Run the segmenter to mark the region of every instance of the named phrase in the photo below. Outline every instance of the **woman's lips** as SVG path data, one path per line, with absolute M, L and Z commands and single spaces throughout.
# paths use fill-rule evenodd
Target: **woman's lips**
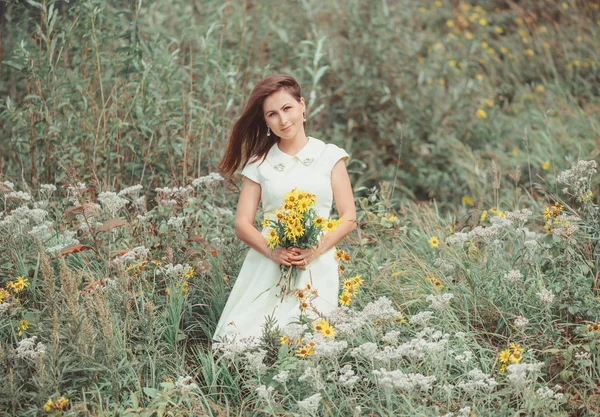
M 281 131 L 285 131 L 289 130 L 289 127 L 290 129 L 292 125 L 290 125 L 285 128 L 281 129 Z

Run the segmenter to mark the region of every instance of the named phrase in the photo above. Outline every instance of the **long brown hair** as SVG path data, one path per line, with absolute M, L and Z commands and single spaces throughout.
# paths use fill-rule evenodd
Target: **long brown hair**
M 224 176 L 229 177 L 241 166 L 245 166 L 251 159 L 254 161 L 265 157 L 272 146 L 279 141 L 279 137 L 272 132 L 270 136 L 267 136 L 267 128 L 263 113 L 263 102 L 268 96 L 281 90 L 285 90 L 300 103 L 301 97 L 301 89 L 297 81 L 292 76 L 281 74 L 275 74 L 266 77 L 257 83 L 252 92 L 240 118 L 234 124 L 228 140 L 226 151 L 217 168 Z

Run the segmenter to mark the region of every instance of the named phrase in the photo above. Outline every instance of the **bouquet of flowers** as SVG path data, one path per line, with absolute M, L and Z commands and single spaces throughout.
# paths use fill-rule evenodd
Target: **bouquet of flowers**
M 319 240 L 324 233 L 334 231 L 343 219 L 321 218 L 313 207 L 316 202 L 316 195 L 295 188 L 285 195 L 283 205 L 274 214 L 274 219 L 265 218 L 262 223 L 262 227 L 272 227 L 268 230 L 267 243 L 272 250 L 277 246 L 287 248 L 312 248 L 318 245 Z M 281 286 L 281 298 L 290 293 L 298 274 L 297 267 L 281 265 L 282 274 L 277 286 Z

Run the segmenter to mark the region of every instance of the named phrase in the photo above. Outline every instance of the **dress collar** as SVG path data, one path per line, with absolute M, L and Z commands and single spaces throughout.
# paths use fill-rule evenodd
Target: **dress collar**
M 308 142 L 296 155 L 292 156 L 281 151 L 275 143 L 268 152 L 266 159 L 272 167 L 279 171 L 283 171 L 287 165 L 288 165 L 295 159 L 299 160 L 302 164 L 307 165 L 312 164 L 322 152 L 326 145 L 321 140 L 308 136 Z

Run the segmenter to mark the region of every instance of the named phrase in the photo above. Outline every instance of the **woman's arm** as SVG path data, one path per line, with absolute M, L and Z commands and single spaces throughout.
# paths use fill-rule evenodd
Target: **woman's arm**
M 303 261 L 306 258 L 307 264 L 311 262 L 318 256 L 326 252 L 332 248 L 348 234 L 357 227 L 356 214 L 353 192 L 349 176 L 344 162 L 340 159 L 335 165 L 331 172 L 331 180 L 333 195 L 339 216 L 343 220 L 334 231 L 326 233 L 321 239 L 318 247 L 314 250 L 306 249 L 295 249 L 296 255 L 290 257 L 292 264 L 300 267 L 304 266 Z
M 288 255 L 292 255 L 288 251 L 282 248 L 277 248 L 274 250 L 268 247 L 265 237 L 254 227 L 254 221 L 261 196 L 261 186 L 257 183 L 245 177 L 244 177 L 236 211 L 235 228 L 235 232 L 237 237 L 253 249 L 265 256 L 272 259 L 276 262 L 288 266 L 292 265 L 287 260 Z

